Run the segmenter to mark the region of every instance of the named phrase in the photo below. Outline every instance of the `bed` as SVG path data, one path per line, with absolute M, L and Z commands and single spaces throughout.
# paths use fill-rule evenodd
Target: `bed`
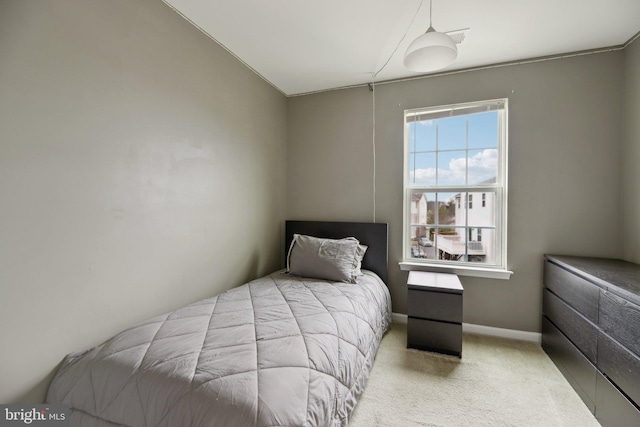
M 226 426 L 345 426 L 365 386 L 381 339 L 391 322 L 391 301 L 385 282 L 387 275 L 387 224 L 287 221 L 285 235 L 288 261 L 295 265 L 209 298 L 141 323 L 116 335 L 97 347 L 65 356 L 49 388 L 46 402 L 70 405 L 71 425 L 84 427 L 147 426 L 185 427 Z M 339 248 L 353 248 L 359 254 L 357 275 L 344 282 L 292 274 L 302 258 L 306 239 L 313 244 L 340 244 Z

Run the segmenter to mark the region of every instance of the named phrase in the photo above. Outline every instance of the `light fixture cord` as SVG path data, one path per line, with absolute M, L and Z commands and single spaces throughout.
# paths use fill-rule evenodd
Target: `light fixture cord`
M 376 117 L 375 88 L 375 80 L 377 76 L 388 64 L 397 51 L 399 47 L 407 36 L 408 32 L 422 7 L 424 0 L 421 0 L 419 5 L 404 33 L 402 37 L 397 44 L 395 48 L 382 67 L 373 73 L 372 74 L 372 81 L 370 86 L 372 93 L 372 140 L 373 162 L 373 221 L 375 224 L 376 218 Z M 431 9 L 430 11 L 430 20 L 431 18 Z M 430 8 L 431 6 L 431 0 L 430 1 Z
M 376 124 L 375 113 L 376 109 L 375 100 L 375 74 L 372 83 L 372 121 L 372 141 L 373 163 L 373 222 L 376 223 Z
M 374 83 L 377 76 L 388 64 L 397 51 L 399 47 L 407 36 L 408 32 L 416 18 L 423 4 L 424 0 L 421 0 L 419 5 L 404 33 L 402 37 L 391 54 L 381 68 L 373 73 L 372 74 L 372 84 Z

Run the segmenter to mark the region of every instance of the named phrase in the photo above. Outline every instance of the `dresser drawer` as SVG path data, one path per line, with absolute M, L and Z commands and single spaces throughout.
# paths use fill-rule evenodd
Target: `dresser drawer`
M 543 312 L 591 361 L 595 363 L 597 359 L 597 330 L 595 325 L 591 323 L 584 317 L 561 300 L 547 289 L 543 290 Z
M 606 333 L 613 337 L 620 343 L 640 357 L 640 306 L 636 305 L 621 298 L 609 292 L 602 290 L 600 300 L 600 328 Z
M 456 323 L 462 323 L 462 294 L 447 293 L 414 289 L 409 288 L 408 293 L 408 312 L 410 317 L 415 317 L 425 319 L 437 320 Z
M 407 328 L 407 346 L 410 348 L 432 351 L 453 355 L 460 357 L 462 350 L 462 324 L 446 323 L 409 317 Z
M 602 375 L 598 373 L 597 380 L 596 407 L 595 416 L 603 427 L 636 427 L 640 426 L 640 411 L 613 385 Z
M 542 316 L 542 346 L 547 353 L 592 413 L 595 409 L 596 387 L 596 368 L 588 360 L 545 316 Z
M 620 389 L 624 390 L 628 397 L 637 404 L 640 404 L 640 359 L 618 343 L 604 334 L 600 332 L 598 339 L 598 366 L 602 372 L 614 382 Z
M 545 261 L 544 276 L 544 285 L 569 304 L 593 323 L 598 323 L 598 301 L 600 288 L 588 281 L 548 261 Z

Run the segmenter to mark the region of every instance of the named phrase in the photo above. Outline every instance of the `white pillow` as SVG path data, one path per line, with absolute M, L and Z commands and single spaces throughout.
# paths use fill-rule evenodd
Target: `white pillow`
M 358 240 L 352 237 L 343 238 L 338 240 L 321 238 L 298 234 L 294 234 L 287 258 L 287 272 L 297 276 L 351 283 L 356 283 L 357 277 L 361 276 L 361 263 L 367 248 L 366 246 L 360 244 Z

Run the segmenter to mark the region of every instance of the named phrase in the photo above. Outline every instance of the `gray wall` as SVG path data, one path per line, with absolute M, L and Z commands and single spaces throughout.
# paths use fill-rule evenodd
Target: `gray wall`
M 135 322 L 217 293 L 280 267 L 281 224 L 288 218 L 366 221 L 373 220 L 372 95 L 365 87 L 287 99 L 158 0 L 0 0 L 0 403 L 41 401 L 53 371 L 66 353 L 91 346 Z M 409 108 L 502 97 L 510 98 L 510 146 L 509 265 L 516 272 L 510 281 L 465 278 L 465 322 L 531 331 L 539 330 L 541 259 L 543 252 L 607 256 L 623 256 L 640 263 L 639 188 L 640 135 L 639 48 L 637 42 L 625 51 L 473 72 L 377 86 L 376 220 L 390 223 L 390 283 L 396 312 L 406 312 L 405 274 L 400 271 L 402 224 L 402 110 Z
M 508 263 L 514 274 L 509 281 L 462 277 L 465 288 L 464 322 L 527 331 L 540 331 L 542 256 L 547 253 L 621 257 L 620 237 L 620 142 L 622 134 L 623 51 L 483 70 L 376 86 L 377 205 L 376 220 L 390 224 L 390 284 L 395 312 L 406 313 L 406 273 L 399 270 L 402 250 L 403 109 L 509 97 L 509 162 Z M 372 220 L 372 98 L 367 88 L 350 89 L 291 98 L 288 107 L 288 217 L 302 219 L 344 219 L 366 221 Z
M 119 330 L 141 320 L 225 290 L 280 267 L 280 224 L 284 222 L 286 165 L 286 98 L 158 0 L 1 0 L 0 11 L 0 403 L 42 401 L 51 374 L 66 353 L 97 344 Z
M 640 41 L 637 39 L 625 49 L 624 126 L 622 174 L 623 229 L 624 258 L 630 262 L 640 263 Z

